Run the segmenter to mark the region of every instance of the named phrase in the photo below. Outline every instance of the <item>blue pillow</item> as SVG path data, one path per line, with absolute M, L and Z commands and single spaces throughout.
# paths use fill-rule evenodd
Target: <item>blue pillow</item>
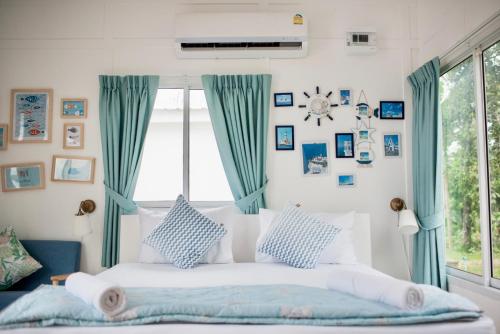
M 172 208 L 162 220 L 160 224 L 153 229 L 149 235 L 145 238 L 144 242 L 158 251 L 164 256 L 172 261 L 175 266 L 183 269 L 192 268 L 200 261 L 210 248 L 216 244 L 226 233 L 225 228 L 213 221 L 196 210 L 184 199 L 182 195 L 179 195 L 174 206 Z
M 310 269 L 315 267 L 320 258 L 322 252 L 334 239 L 337 234 L 341 231 L 341 227 L 331 224 L 323 223 L 318 219 L 307 214 L 300 209 L 293 205 L 288 205 L 280 215 L 275 218 L 263 242 L 258 249 L 259 252 L 272 256 L 293 267 Z

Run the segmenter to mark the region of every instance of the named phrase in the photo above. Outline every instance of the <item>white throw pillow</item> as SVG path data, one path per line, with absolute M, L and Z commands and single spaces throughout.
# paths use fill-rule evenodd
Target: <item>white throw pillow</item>
M 209 263 L 214 264 L 233 263 L 232 244 L 233 226 L 232 215 L 236 210 L 232 207 L 227 207 L 202 209 L 197 210 L 217 223 L 223 225 L 227 231 L 223 238 L 211 248 L 199 263 Z M 161 221 L 164 216 L 168 213 L 169 209 L 157 210 L 138 208 L 141 234 L 141 244 L 138 262 L 143 263 L 173 263 L 170 259 L 165 258 L 162 254 L 150 246 L 142 242 Z
M 323 223 L 335 224 L 343 228 L 341 232 L 336 236 L 335 241 L 325 248 L 320 258 L 319 263 L 324 264 L 358 264 L 354 249 L 352 238 L 352 230 L 354 222 L 354 211 L 343 214 L 325 213 L 319 213 L 311 214 L 311 216 L 319 218 Z M 279 260 L 269 255 L 258 252 L 259 247 L 264 241 L 267 233 L 275 217 L 279 215 L 279 211 L 264 209 L 259 209 L 260 232 L 257 241 L 255 256 L 255 261 L 265 263 L 280 262 Z

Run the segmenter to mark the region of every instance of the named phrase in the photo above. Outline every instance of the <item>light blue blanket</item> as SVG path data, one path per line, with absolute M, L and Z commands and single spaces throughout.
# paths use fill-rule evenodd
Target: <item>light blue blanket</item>
M 0 329 L 62 325 L 71 326 L 115 326 L 134 325 L 176 321 L 202 323 L 261 324 L 284 324 L 337 326 L 374 325 L 401 325 L 462 319 L 467 320 L 478 318 L 480 314 L 479 308 L 465 298 L 428 286 L 421 286 L 425 293 L 424 307 L 417 311 L 408 311 L 334 291 L 318 288 L 293 285 L 261 285 L 257 286 L 235 286 L 200 288 L 126 288 L 128 303 L 127 310 L 114 318 L 107 318 L 93 307 L 67 292 L 64 287 L 43 286 L 19 299 L 0 314 Z

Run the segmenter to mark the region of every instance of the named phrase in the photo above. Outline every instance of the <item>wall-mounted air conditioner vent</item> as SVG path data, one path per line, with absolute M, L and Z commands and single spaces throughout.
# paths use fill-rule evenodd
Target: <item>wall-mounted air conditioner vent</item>
M 360 55 L 371 54 L 375 53 L 377 49 L 376 44 L 376 30 L 373 28 L 368 28 L 356 28 L 352 29 L 346 33 L 346 49 L 348 54 L 356 54 Z
M 176 53 L 179 58 L 298 58 L 307 56 L 307 27 L 306 22 L 300 14 L 280 13 L 191 13 L 178 16 L 176 20 L 175 45 Z

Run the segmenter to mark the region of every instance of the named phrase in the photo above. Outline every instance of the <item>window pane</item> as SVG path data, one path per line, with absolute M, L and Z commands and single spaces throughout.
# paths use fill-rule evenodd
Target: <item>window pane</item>
M 190 188 L 190 201 L 232 201 L 233 199 L 221 161 L 214 134 L 203 90 L 190 90 L 190 165 L 189 170 L 190 180 L 189 184 Z
M 477 126 L 475 108 L 473 66 L 472 57 L 467 59 L 443 75 L 440 81 L 440 104 L 443 120 L 443 158 L 446 229 L 446 243 L 447 265 L 462 270 L 481 275 L 482 271 L 481 243 L 479 213 L 479 192 L 477 146 Z
M 500 42 L 498 42 L 483 52 L 486 108 L 487 136 L 488 155 L 489 177 L 491 233 L 493 264 L 492 269 L 493 277 L 500 278 Z
M 183 173 L 182 169 L 183 157 L 183 89 L 159 89 L 157 95 L 145 143 L 143 155 L 137 184 L 134 196 L 134 201 L 150 201 L 173 200 L 183 191 Z

